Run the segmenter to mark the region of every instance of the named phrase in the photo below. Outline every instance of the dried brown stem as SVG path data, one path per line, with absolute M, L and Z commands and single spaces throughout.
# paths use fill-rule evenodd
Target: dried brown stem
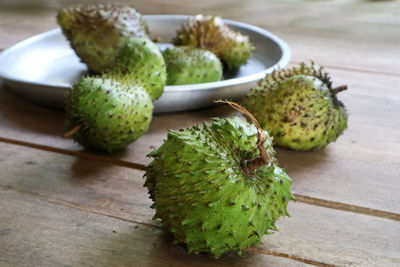
M 79 131 L 81 127 L 82 126 L 78 125 L 74 127 L 70 130 L 64 133 L 64 138 L 68 138 L 70 137 Z
M 331 89 L 332 94 L 335 95 L 342 91 L 346 90 L 348 89 L 347 85 L 344 85 Z
M 159 36 L 152 38 L 152 41 L 156 43 L 162 42 L 161 41 L 161 37 L 157 37 Z
M 264 142 L 266 141 L 267 137 L 265 133 L 254 116 L 248 111 L 243 107 L 237 103 L 231 101 L 225 100 L 217 100 L 216 103 L 224 103 L 228 104 L 235 109 L 245 114 L 253 123 L 256 126 L 257 130 L 257 136 L 258 140 L 257 143 L 257 147 L 260 152 L 260 157 L 251 160 L 245 161 L 242 162 L 245 172 L 249 175 L 251 171 L 268 164 L 270 160 L 270 157 L 264 146 Z

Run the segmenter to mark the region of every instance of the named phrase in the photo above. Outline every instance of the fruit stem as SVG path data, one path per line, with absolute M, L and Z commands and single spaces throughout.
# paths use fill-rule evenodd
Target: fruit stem
M 81 127 L 82 126 L 78 125 L 74 127 L 70 130 L 64 133 L 64 138 L 68 138 L 70 137 L 79 131 Z
M 263 130 L 254 116 L 248 111 L 243 107 L 237 103 L 231 101 L 225 100 L 217 100 L 216 103 L 224 103 L 228 104 L 235 109 L 245 114 L 253 123 L 257 129 L 257 147 L 260 152 L 260 157 L 250 160 L 242 160 L 242 166 L 245 173 L 250 176 L 251 171 L 263 166 L 267 165 L 270 161 L 270 157 L 264 146 L 264 142 L 267 140 L 267 136 Z
M 335 88 L 331 89 L 332 94 L 335 95 L 342 91 L 346 90 L 348 89 L 347 85 L 341 85 L 343 86 L 339 86 Z

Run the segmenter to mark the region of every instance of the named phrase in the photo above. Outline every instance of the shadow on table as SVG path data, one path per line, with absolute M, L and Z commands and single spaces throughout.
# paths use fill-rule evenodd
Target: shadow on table
M 97 257 L 98 265 L 103 266 L 109 265 L 115 266 L 119 265 L 124 266 L 239 266 L 247 265 L 250 266 L 260 260 L 255 258 L 263 257 L 263 264 L 268 264 L 262 254 L 255 254 L 244 251 L 242 256 L 237 255 L 236 253 L 230 252 L 224 254 L 218 259 L 214 259 L 212 255 L 207 253 L 193 254 L 188 254 L 186 247 L 181 244 L 173 244 L 173 240 L 172 235 L 157 227 L 145 226 L 141 224 L 131 228 L 131 233 L 119 233 L 117 229 L 112 238 L 105 243 L 106 247 L 102 248 L 102 253 Z
M 0 86 L 0 116 L 4 117 L 4 124 L 10 123 L 11 124 L 15 124 L 12 128 L 23 128 L 31 130 L 29 131 L 50 135 L 62 136 L 64 129 L 64 111 L 60 109 L 54 109 L 38 105 L 31 102 L 18 95 L 9 88 L 3 85 L 3 87 Z
M 185 245 L 180 243 L 181 244 L 173 244 L 173 238 L 171 234 L 163 231 L 159 239 L 159 243 L 152 248 L 150 256 L 151 255 L 149 260 L 151 265 L 158 266 L 163 263 L 160 259 L 169 259 L 173 265 L 182 266 L 230 266 L 239 265 L 241 266 L 246 265 L 250 266 L 253 261 L 253 257 L 254 255 L 248 252 L 244 251 L 241 257 L 234 252 L 227 252 L 222 255 L 216 260 L 211 253 L 201 253 L 197 254 L 191 253 L 189 254 Z
M 276 157 L 278 160 L 279 166 L 285 169 L 289 176 L 293 179 L 306 179 L 307 174 L 310 170 L 314 170 L 315 168 L 320 169 L 329 161 L 329 147 L 323 149 L 315 151 L 309 151 L 305 152 L 295 151 L 279 148 L 276 148 Z
M 110 164 L 91 160 L 91 159 L 86 158 L 82 157 L 76 157 L 74 162 L 71 166 L 71 171 L 73 175 L 74 180 L 81 181 L 79 180 L 84 180 L 97 179 L 97 177 L 104 177 L 104 175 L 103 175 L 106 170 L 115 166 Z
M 104 173 L 109 171 L 110 168 L 116 168 L 120 167 L 112 162 L 125 157 L 129 150 L 124 150 L 113 153 L 112 154 L 93 151 L 85 149 L 83 149 L 79 152 L 85 153 L 85 157 L 77 156 L 74 162 L 71 166 L 71 170 L 74 176 L 78 179 L 91 179 L 100 176 L 100 177 L 104 176 Z M 92 158 L 101 158 L 102 161 L 93 160 Z M 109 162 L 104 162 L 105 158 L 111 161 Z

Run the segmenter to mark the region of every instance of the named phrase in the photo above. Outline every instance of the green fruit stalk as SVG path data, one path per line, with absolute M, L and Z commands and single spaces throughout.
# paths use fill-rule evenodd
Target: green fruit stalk
M 298 66 L 285 70 L 278 70 L 268 75 L 255 87 L 251 89 L 250 93 L 246 96 L 245 105 L 248 110 L 253 113 L 263 129 L 267 129 L 274 138 L 275 144 L 281 147 L 302 151 L 319 149 L 336 140 L 343 132 L 347 125 L 347 113 L 344 106 L 336 97 L 337 93 L 348 88 L 344 86 L 332 88 L 332 83 L 328 74 L 321 68 L 311 63 L 309 66 L 303 63 Z
M 147 130 L 151 121 L 153 107 L 151 99 L 145 90 L 139 86 L 128 86 L 112 80 L 96 77 L 83 77 L 79 82 L 72 87 L 66 97 L 65 109 L 67 118 L 65 128 L 66 132 L 64 137 L 71 137 L 77 142 L 87 148 L 101 151 L 112 152 L 122 149 L 134 141 Z
M 108 70 L 114 66 L 116 56 L 119 54 L 119 50 L 133 37 L 147 37 L 148 29 L 146 24 L 139 13 L 134 9 L 126 6 L 109 4 L 105 5 L 101 4 L 95 5 L 81 5 L 69 8 L 60 9 L 57 15 L 57 22 L 61 27 L 64 34 L 69 41 L 71 46 L 84 63 L 86 63 L 89 69 L 95 72 L 100 73 Z
M 167 67 L 167 85 L 178 85 L 202 83 L 218 81 L 221 79 L 223 69 L 220 61 L 216 55 L 209 51 L 204 49 L 187 46 L 168 48 L 163 52 L 164 59 Z
M 218 56 L 229 70 L 236 70 L 240 68 L 240 66 L 246 63 L 254 49 L 253 45 L 249 42 L 249 37 L 233 30 L 226 25 L 221 17 L 197 15 L 198 16 L 190 17 L 189 20 L 177 31 L 177 35 L 173 40 L 174 45 L 188 45 L 203 48 L 209 50 Z
M 235 251 L 240 254 L 243 249 L 260 243 L 264 234 L 270 234 L 276 229 L 275 224 L 279 217 L 289 215 L 286 208 L 289 200 L 294 199 L 290 191 L 291 181 L 283 169 L 279 168 L 273 155 L 274 151 L 268 133 L 236 117 L 225 119 L 215 118 L 211 124 L 205 123 L 202 129 L 198 126 L 178 131 L 169 130 L 167 140 L 156 150 L 148 154 L 155 159 L 146 167 L 146 180 L 145 184 L 154 203 L 153 208 L 157 211 L 153 219 L 160 218 L 165 228 L 173 234 L 176 241 L 186 243 L 189 252 L 211 252 L 216 258 L 228 251 Z

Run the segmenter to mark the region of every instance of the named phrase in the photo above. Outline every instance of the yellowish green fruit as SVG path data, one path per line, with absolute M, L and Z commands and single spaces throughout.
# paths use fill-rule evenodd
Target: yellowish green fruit
M 167 68 L 167 85 L 178 85 L 202 83 L 218 81 L 222 78 L 222 71 L 223 73 L 222 65 L 217 56 L 210 51 L 204 49 L 188 46 L 183 46 L 179 47 L 167 48 L 163 53 Z
M 145 37 L 137 38 L 136 37 L 130 39 L 120 50 L 118 55 L 115 61 L 115 65 L 111 65 L 111 70 L 107 72 L 107 76 L 120 82 L 129 85 L 133 85 L 138 84 L 144 88 L 149 94 L 153 101 L 157 99 L 162 95 L 166 81 L 166 65 L 162 54 L 158 47 L 149 39 Z
M 115 81 L 98 77 L 83 77 L 79 82 L 74 85 L 68 93 L 65 100 L 66 122 L 65 129 L 67 132 L 65 137 L 71 137 L 77 142 L 87 148 L 107 152 L 113 152 L 124 148 L 135 140 L 147 130 L 151 121 L 153 107 L 151 99 L 145 90 L 139 86 L 127 86 Z
M 235 70 L 239 69 L 241 65 L 245 64 L 250 57 L 254 47 L 249 41 L 249 37 L 231 29 L 228 25 L 226 25 L 221 17 L 197 15 L 188 19 L 177 32 L 177 36 L 172 40 L 175 45 L 188 45 L 203 48 L 209 50 L 218 56 L 229 70 Z
M 274 138 L 275 144 L 281 147 L 302 151 L 319 149 L 336 140 L 343 132 L 347 125 L 347 119 L 348 115 L 344 106 L 337 98 L 337 93 L 347 88 L 345 85 L 337 88 L 332 88 L 332 83 L 328 74 L 313 63 L 309 65 L 304 64 L 285 70 L 279 70 L 267 75 L 257 86 L 251 89 L 250 93 L 246 96 L 245 105 L 248 110 L 254 115 L 264 129 L 268 130 Z

